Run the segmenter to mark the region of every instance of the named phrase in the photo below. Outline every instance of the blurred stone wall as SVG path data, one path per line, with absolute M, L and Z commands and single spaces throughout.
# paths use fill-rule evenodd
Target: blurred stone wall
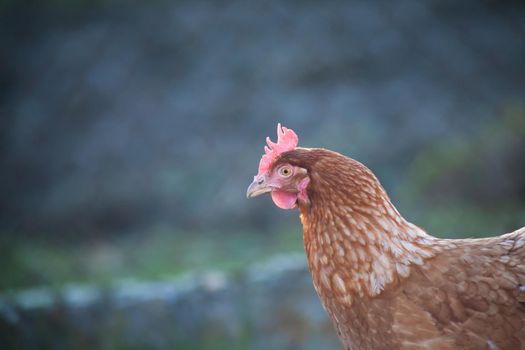
M 43 288 L 23 291 L 8 295 L 0 296 L 0 342 L 5 349 L 178 349 L 269 349 L 296 350 L 339 349 L 338 341 L 313 289 L 310 275 L 305 266 L 304 256 L 278 256 L 263 265 L 252 266 L 237 276 L 229 276 L 219 272 L 187 276 L 175 281 L 153 282 L 124 281 L 105 288 L 93 286 L 70 286 L 55 291 Z
M 455 135 L 466 138 L 486 121 L 497 121 L 508 106 L 522 106 L 525 93 L 525 27 L 522 20 L 525 10 L 523 2 L 503 1 L 395 1 L 356 2 L 240 1 L 226 2 L 192 1 L 125 2 L 113 1 L 36 4 L 14 2 L 2 9 L 0 23 L 1 53 L 0 116 L 1 135 L 0 230 L 70 234 L 131 230 L 161 222 L 180 227 L 207 228 L 213 227 L 234 228 L 280 224 L 283 220 L 262 201 L 245 205 L 244 190 L 256 170 L 265 135 L 273 136 L 277 120 L 299 131 L 302 145 L 330 147 L 363 160 L 377 171 L 387 186 L 397 184 L 405 169 L 422 150 Z

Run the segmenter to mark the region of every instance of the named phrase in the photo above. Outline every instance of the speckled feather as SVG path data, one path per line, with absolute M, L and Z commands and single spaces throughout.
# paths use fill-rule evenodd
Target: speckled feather
M 334 326 L 345 349 L 525 349 L 525 228 L 499 237 L 480 239 L 451 240 L 435 238 L 404 219 L 392 204 L 379 182 L 370 170 L 360 163 L 337 153 L 326 150 L 298 148 L 282 154 L 274 163 L 273 167 L 286 163 L 305 168 L 311 181 L 307 189 L 309 203 L 298 204 L 304 231 L 304 245 L 315 288 Z

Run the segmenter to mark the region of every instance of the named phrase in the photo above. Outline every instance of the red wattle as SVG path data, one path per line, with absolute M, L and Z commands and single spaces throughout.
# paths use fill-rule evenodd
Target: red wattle
M 282 209 L 291 209 L 295 207 L 297 199 L 297 194 L 278 190 L 273 190 L 271 193 L 272 199 L 277 206 Z

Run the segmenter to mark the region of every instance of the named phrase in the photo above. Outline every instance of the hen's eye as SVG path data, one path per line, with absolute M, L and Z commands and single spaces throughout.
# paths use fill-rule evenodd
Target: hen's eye
M 292 173 L 292 172 L 291 168 L 287 167 L 283 167 L 279 170 L 279 174 L 284 177 L 287 177 L 291 175 Z

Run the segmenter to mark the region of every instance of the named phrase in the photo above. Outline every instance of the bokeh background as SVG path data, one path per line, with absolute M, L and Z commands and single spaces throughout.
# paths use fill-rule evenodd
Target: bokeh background
M 296 212 L 278 210 L 268 197 L 247 201 L 244 192 L 256 171 L 266 135 L 274 138 L 277 121 L 297 131 L 302 146 L 331 148 L 364 162 L 377 174 L 400 211 L 410 220 L 440 237 L 475 237 L 507 233 L 525 225 L 525 5 L 519 1 L 223 1 L 164 1 L 74 0 L 32 1 L 2 0 L 0 8 L 0 342 L 5 349 L 336 349 L 340 348 L 313 291 L 302 251 L 301 228 Z

